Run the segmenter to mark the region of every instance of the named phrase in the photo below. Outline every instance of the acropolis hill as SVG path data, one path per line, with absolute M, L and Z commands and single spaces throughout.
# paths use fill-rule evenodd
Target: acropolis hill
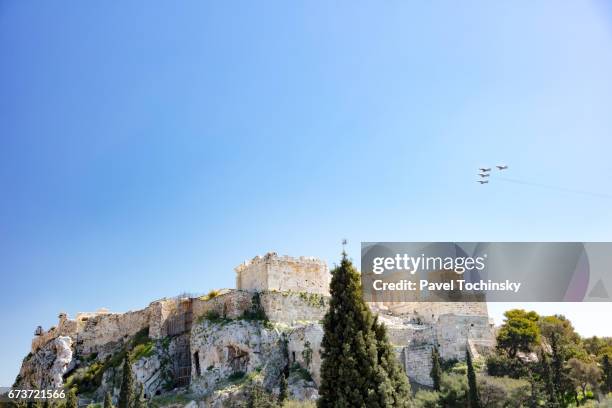
M 327 265 L 317 258 L 280 256 L 269 253 L 236 266 L 236 289 L 219 290 L 202 297 L 180 297 L 157 300 L 141 310 L 118 314 L 103 310 L 92 313 L 79 313 L 73 320 L 61 312 L 57 326 L 46 331 L 39 327 L 32 342 L 31 352 L 24 360 L 15 385 L 21 387 L 49 388 L 66 385 L 77 388 L 81 398 L 99 401 L 107 390 L 118 396 L 123 354 L 132 349 L 132 370 L 148 396 L 160 395 L 177 388 L 183 388 L 207 401 L 204 406 L 225 406 L 241 395 L 240 377 L 255 378 L 268 389 L 278 393 L 282 368 L 290 365 L 289 390 L 295 399 L 315 399 L 318 394 L 320 359 L 319 353 L 323 330 L 320 322 L 328 307 L 330 274 Z M 487 314 L 486 303 L 414 303 L 372 304 L 372 309 L 386 325 L 397 356 L 412 382 L 430 386 L 431 350 L 436 345 L 442 358 L 463 360 L 467 346 L 475 356 L 494 347 L 493 328 Z

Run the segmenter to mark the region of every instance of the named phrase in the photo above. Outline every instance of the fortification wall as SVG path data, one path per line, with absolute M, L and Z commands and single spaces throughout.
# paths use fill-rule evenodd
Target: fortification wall
M 304 292 L 318 293 L 328 295 L 330 276 L 329 271 L 325 263 L 315 258 L 305 257 L 294 258 L 287 256 L 278 256 L 274 253 L 269 253 L 262 257 L 258 256 L 242 264 L 235 268 L 237 289 L 251 291 L 261 291 L 270 290 Z
M 194 318 L 197 318 L 205 315 L 210 312 L 214 312 L 220 316 L 231 319 L 235 319 L 241 317 L 246 309 L 248 311 L 252 303 L 253 293 L 242 290 L 232 290 L 221 294 L 211 299 L 206 300 L 198 298 L 193 299 L 192 309 Z
M 88 317 L 77 317 L 77 323 L 79 327 L 77 335 L 77 347 L 79 351 L 85 354 L 97 351 L 98 348 L 112 342 L 122 341 L 135 334 L 149 325 L 150 309 L 146 309 L 120 314 L 105 314 Z
M 392 344 L 396 346 L 421 345 L 424 344 L 433 344 L 435 337 L 434 327 L 430 325 L 390 325 L 386 324 L 389 339 Z
M 439 346 L 440 356 L 444 359 L 454 359 L 463 360 L 465 356 L 466 345 L 469 339 L 475 339 L 482 346 L 494 347 L 495 343 L 494 331 L 487 316 L 472 316 L 447 314 L 440 317 L 436 326 L 437 340 Z
M 432 366 L 432 361 L 431 357 L 432 353 L 433 345 L 428 344 L 421 345 L 403 348 L 401 354 L 400 352 L 401 361 L 403 361 L 404 368 L 411 380 L 423 385 L 432 386 L 433 384 L 430 374 Z
M 302 292 L 263 291 L 258 293 L 259 303 L 268 319 L 273 322 L 279 322 L 291 324 L 297 321 L 319 321 L 324 317 L 328 303 L 328 297 L 318 294 Z M 244 290 L 230 290 L 211 299 L 205 300 L 197 298 L 193 299 L 193 315 L 195 319 L 213 312 L 224 318 L 235 319 L 242 317 L 245 311 L 251 310 L 255 294 Z
M 151 303 L 148 308 L 149 310 L 149 336 L 154 339 L 159 339 L 165 337 L 167 334 L 167 328 L 165 324 L 169 317 L 177 311 L 177 303 L 175 300 L 163 299 Z
M 437 322 L 440 316 L 450 314 L 476 316 L 488 316 L 488 311 L 486 302 L 404 302 L 402 303 L 376 303 L 375 306 L 394 314 L 402 314 L 411 315 L 416 319 L 423 323 L 428 323 L 432 324 Z
M 268 278 L 268 264 L 260 257 L 255 257 L 252 261 L 244 263 L 235 268 L 236 274 L 236 289 L 240 290 L 257 291 L 269 289 Z
M 36 336 L 32 339 L 31 348 L 32 354 L 42 347 L 50 341 L 58 337 L 63 336 L 67 336 L 76 339 L 77 329 L 77 322 L 74 320 L 70 320 L 65 317 L 65 315 L 61 315 L 57 326 L 53 328 L 46 332 L 44 332 L 40 335 Z
M 328 297 L 320 294 L 303 292 L 287 292 L 268 291 L 260 293 L 260 302 L 267 316 L 270 321 L 291 323 L 299 321 L 318 321 L 322 319 L 327 311 L 328 303 Z

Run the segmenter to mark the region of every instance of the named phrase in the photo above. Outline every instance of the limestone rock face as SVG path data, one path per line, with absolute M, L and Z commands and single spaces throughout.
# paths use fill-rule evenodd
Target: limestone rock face
M 51 381 L 51 386 L 54 388 L 59 388 L 63 386 L 63 376 L 72 360 L 73 353 L 72 352 L 72 339 L 67 336 L 60 336 L 53 341 L 53 346 L 55 349 L 56 357 L 50 371 Z
M 309 323 L 293 328 L 288 335 L 288 347 L 290 364 L 295 367 L 296 364 L 305 369 L 306 369 L 317 385 L 320 385 L 320 369 L 321 365 L 320 346 L 324 332 L 322 325 L 318 323 Z
M 192 328 L 190 349 L 192 354 L 192 379 L 191 390 L 203 396 L 213 390 L 231 386 L 245 378 L 256 379 L 267 387 L 271 387 L 279 381 L 279 375 L 286 363 L 283 344 L 280 332 L 271 327 L 266 326 L 263 322 L 241 320 L 214 322 L 205 320 Z
M 73 354 L 72 349 L 72 338 L 65 336 L 60 336 L 48 342 L 34 353 L 32 353 L 24 359 L 19 375 L 16 381 L 17 386 L 43 389 L 46 388 L 59 388 L 63 386 L 63 376 L 71 363 Z

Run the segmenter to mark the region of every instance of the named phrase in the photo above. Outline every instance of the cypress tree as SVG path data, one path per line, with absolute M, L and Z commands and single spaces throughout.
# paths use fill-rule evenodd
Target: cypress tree
M 288 396 L 288 384 L 287 377 L 284 372 L 282 374 L 281 372 L 280 388 L 279 397 L 279 401 L 281 405 L 287 400 Z
M 472 358 L 471 354 L 469 350 L 469 344 L 466 349 L 467 374 L 468 384 L 468 406 L 471 408 L 480 408 L 480 401 L 477 386 L 476 376 L 475 371 L 473 365 Z
M 559 406 L 556 388 L 554 384 L 552 371 L 548 357 L 544 350 L 542 350 L 541 354 L 542 374 L 548 399 L 549 406 L 552 408 L 555 408 Z
M 384 374 L 387 378 L 383 378 L 383 382 L 389 381 L 388 386 L 381 383 L 381 389 L 388 389 L 390 393 L 388 397 L 385 395 L 382 406 L 401 407 L 411 407 L 411 395 L 410 386 L 406 374 L 400 365 L 396 356 L 395 352 L 388 339 L 385 326 L 377 321 L 376 317 L 373 326 L 375 332 L 378 350 L 378 363 Z
M 430 373 L 433 383 L 433 387 L 435 391 L 440 391 L 441 371 L 440 358 L 439 353 L 435 345 L 432 350 L 432 368 Z
M 607 353 L 603 358 L 602 366 L 603 372 L 603 384 L 602 389 L 607 393 L 612 392 L 612 365 L 609 357 Z
M 66 403 L 65 404 L 65 408 L 78 408 L 78 401 L 76 393 L 74 389 L 70 389 L 67 395 Z
M 112 399 L 111 393 L 108 390 L 105 395 L 104 400 L 103 408 L 113 408 Z
M 126 353 L 124 360 L 123 367 L 122 380 L 119 397 L 117 408 L 132 408 L 135 400 L 134 383 L 134 379 L 132 373 L 130 362 L 130 354 Z
M 144 394 L 144 388 L 142 384 L 138 384 L 138 393 L 136 396 L 133 406 L 133 408 L 145 408 L 147 404 L 146 405 L 146 400 Z
M 383 407 L 403 407 L 410 403 L 409 386 L 404 374 L 395 359 L 394 353 L 388 341 L 385 328 L 376 322 L 369 308 L 362 298 L 360 276 L 344 252 L 340 265 L 333 269 L 330 287 L 330 305 L 324 319 L 324 336 L 321 344 L 322 348 L 321 382 L 319 393 L 318 408 L 333 408 L 364 407 L 372 408 Z

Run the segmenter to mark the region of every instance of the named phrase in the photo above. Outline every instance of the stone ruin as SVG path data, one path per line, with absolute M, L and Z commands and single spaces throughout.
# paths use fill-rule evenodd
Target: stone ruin
M 303 257 L 295 258 L 287 256 L 279 256 L 275 253 L 269 253 L 264 256 L 258 256 L 249 261 L 246 261 L 235 268 L 236 276 L 236 289 L 251 291 L 269 291 L 274 290 L 283 292 L 287 291 L 317 293 L 328 296 L 329 290 L 330 275 L 327 265 L 319 259 L 311 257 Z
M 227 398 L 228 378 L 244 375 L 257 376 L 267 388 L 278 390 L 279 374 L 288 365 L 297 373 L 290 383 L 291 392 L 299 399 L 316 398 L 321 360 L 319 354 L 323 331 L 321 323 L 328 306 L 330 273 L 325 263 L 315 258 L 279 256 L 273 252 L 255 258 L 236 267 L 236 289 L 225 289 L 208 296 L 165 299 L 158 300 L 141 310 L 118 314 L 103 309 L 93 313 L 79 313 L 74 320 L 61 313 L 57 326 L 47 331 L 37 329 L 30 355 L 24 361 L 17 383 L 58 385 L 60 371 L 68 378 L 77 369 L 93 361 L 108 361 L 133 338 L 145 330 L 154 346 L 153 352 L 136 361 L 132 367 L 138 381 L 143 383 L 147 396 L 158 394 L 168 387 L 168 378 L 174 378 L 173 385 L 189 387 L 192 392 L 210 398 Z M 371 304 L 371 308 L 387 326 L 390 340 L 402 365 L 411 381 L 426 386 L 433 385 L 430 376 L 432 347 L 437 347 L 442 358 L 448 360 L 464 360 L 466 347 L 477 357 L 495 347 L 493 325 L 488 316 L 486 303 L 449 303 L 401 302 Z M 59 340 L 62 345 L 70 344 L 74 357 L 63 350 L 60 370 L 47 375 L 37 364 L 41 356 L 53 355 Z M 116 381 L 112 374 L 104 373 L 98 392 L 110 388 L 117 394 Z

